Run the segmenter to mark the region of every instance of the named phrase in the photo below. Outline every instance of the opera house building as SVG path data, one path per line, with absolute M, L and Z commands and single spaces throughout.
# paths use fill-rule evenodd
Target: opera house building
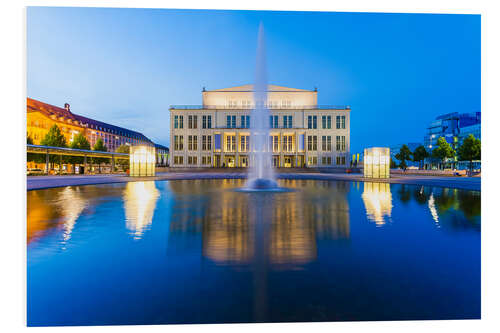
M 251 130 L 251 112 L 254 107 L 252 84 L 223 89 L 202 91 L 202 105 L 175 105 L 170 107 L 170 139 L 171 167 L 248 167 L 250 161 L 249 157 Z M 272 153 L 274 167 L 318 167 L 345 168 L 350 164 L 350 106 L 325 106 L 317 104 L 318 90 L 306 90 L 273 85 L 268 85 L 267 104 L 270 114 L 269 124 L 270 128 L 269 149 Z

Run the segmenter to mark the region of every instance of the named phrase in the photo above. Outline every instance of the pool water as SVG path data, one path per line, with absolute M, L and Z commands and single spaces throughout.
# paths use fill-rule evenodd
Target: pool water
M 234 190 L 244 186 L 244 179 L 142 182 L 68 187 L 27 192 L 27 316 L 29 326 L 74 325 L 330 321 L 445 319 L 480 318 L 480 192 L 431 187 L 361 182 L 295 180 L 280 180 L 278 185 L 294 191 L 271 193 L 239 192 Z

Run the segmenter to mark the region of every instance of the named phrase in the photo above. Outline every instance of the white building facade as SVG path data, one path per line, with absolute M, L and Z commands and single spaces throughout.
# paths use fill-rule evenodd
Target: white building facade
M 214 90 L 202 90 L 203 105 L 178 105 L 170 107 L 170 167 L 248 167 L 250 162 L 251 112 L 254 106 L 252 84 L 236 87 Z M 274 167 L 345 168 L 350 165 L 350 106 L 321 106 L 317 104 L 317 90 L 306 90 L 269 85 L 267 93 L 270 129 L 269 148 L 272 152 Z

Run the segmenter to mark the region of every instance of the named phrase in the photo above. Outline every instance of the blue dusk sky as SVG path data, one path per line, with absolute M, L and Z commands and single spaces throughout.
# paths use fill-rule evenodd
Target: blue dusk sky
M 176 104 L 201 104 L 201 88 L 214 89 L 253 83 L 258 27 L 262 20 L 265 29 L 269 83 L 303 89 L 318 88 L 318 104 L 351 105 L 351 152 L 356 153 L 368 146 L 390 146 L 401 143 L 422 142 L 427 125 L 438 115 L 451 112 L 473 112 L 481 109 L 480 15 L 345 13 L 142 9 L 27 7 L 27 93 L 29 97 L 62 107 L 66 101 L 70 103 L 72 112 L 141 132 L 157 143 L 169 145 L 169 106 Z

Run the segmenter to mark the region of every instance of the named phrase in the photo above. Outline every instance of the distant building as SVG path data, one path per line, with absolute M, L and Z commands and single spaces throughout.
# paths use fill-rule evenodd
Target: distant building
M 441 137 L 444 137 L 449 144 L 456 150 L 462 144 L 464 139 L 470 134 L 473 134 L 475 138 L 481 138 L 481 112 L 463 113 L 459 113 L 457 112 L 445 114 L 437 117 L 430 125 L 427 130 L 424 140 L 424 145 L 430 154 L 437 144 L 437 140 Z M 457 169 L 465 169 L 469 167 L 462 162 L 451 162 L 456 164 Z M 429 167 L 433 162 L 431 158 L 426 159 L 426 167 Z M 480 161 L 474 163 L 474 168 L 480 168 Z
M 169 148 L 159 144 L 155 144 L 156 156 L 156 166 L 163 167 L 165 167 L 169 165 Z
M 69 103 L 66 103 L 64 108 L 62 108 L 29 98 L 27 98 L 27 135 L 32 138 L 34 144 L 39 145 L 47 133 L 54 124 L 58 126 L 65 137 L 68 144 L 72 141 L 74 136 L 81 132 L 87 139 L 92 147 L 100 137 L 109 151 L 115 151 L 121 144 L 138 145 L 153 145 L 153 142 L 141 133 L 85 117 L 71 112 Z
M 203 105 L 192 105 L 170 106 L 171 167 L 249 167 L 251 111 L 254 107 L 252 84 L 230 88 L 202 91 Z M 317 90 L 306 90 L 269 85 L 267 94 L 268 100 L 266 104 L 269 110 L 270 131 L 269 148 L 272 152 L 273 166 L 278 167 L 335 167 L 346 168 L 350 163 L 350 106 L 321 106 L 317 104 Z
M 424 146 L 430 151 L 434 149 L 440 136 L 444 137 L 448 143 L 450 143 L 454 148 L 458 147 L 466 136 L 471 132 L 477 138 L 481 138 L 481 112 L 463 113 L 454 112 L 454 113 L 445 114 L 437 117 L 430 125 L 427 129 L 427 132 L 424 138 Z

